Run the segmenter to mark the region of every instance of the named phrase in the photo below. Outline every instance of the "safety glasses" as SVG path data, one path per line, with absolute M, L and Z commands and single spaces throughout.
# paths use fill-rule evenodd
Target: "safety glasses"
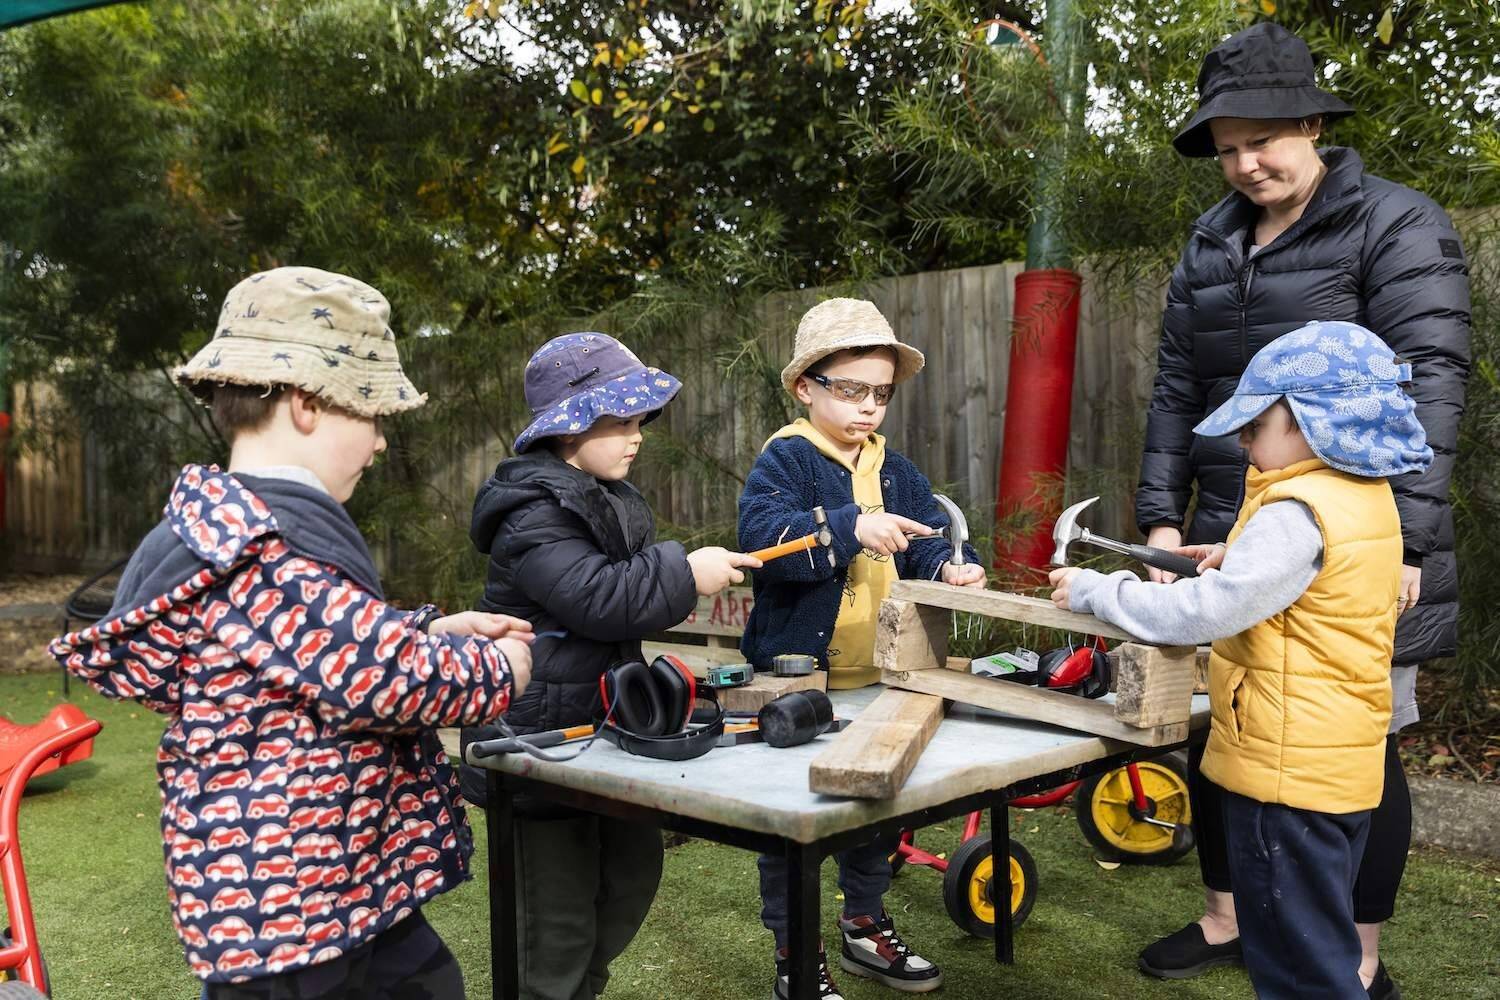
M 809 373 L 808 377 L 823 387 L 838 400 L 851 403 L 862 403 L 873 392 L 876 405 L 883 406 L 889 404 L 895 392 L 895 384 L 874 385 L 853 379 L 832 377 Z

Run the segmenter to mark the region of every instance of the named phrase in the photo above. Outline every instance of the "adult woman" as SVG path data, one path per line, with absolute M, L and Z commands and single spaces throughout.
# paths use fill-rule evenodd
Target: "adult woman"
M 1365 953 L 1361 971 L 1372 997 L 1400 996 L 1378 959 L 1379 926 L 1391 915 L 1410 837 L 1410 798 L 1395 748 L 1395 732 L 1417 718 L 1414 690 L 1416 663 L 1455 652 L 1457 587 L 1448 488 L 1469 365 L 1469 302 L 1466 261 L 1458 235 L 1444 212 L 1428 198 L 1408 188 L 1367 174 L 1353 149 L 1315 147 L 1325 122 L 1354 113 L 1352 107 L 1316 86 L 1311 55 L 1302 40 L 1274 23 L 1261 23 L 1229 37 L 1206 57 L 1199 76 L 1200 107 L 1173 141 L 1184 157 L 1217 157 L 1232 192 L 1197 220 L 1170 284 L 1137 498 L 1137 521 L 1154 546 L 1223 542 L 1242 500 L 1246 459 L 1234 440 L 1194 441 L 1191 427 L 1230 396 L 1250 357 L 1272 339 L 1312 320 L 1348 320 L 1372 329 L 1415 369 L 1412 396 L 1437 458 L 1428 472 L 1393 478 L 1406 552 L 1392 680 L 1393 716 L 1388 740 L 1384 799 L 1374 815 L 1353 906 Z M 1141 954 L 1142 971 L 1166 978 L 1185 978 L 1240 958 L 1217 789 L 1198 774 L 1193 757 L 1192 801 L 1207 904 L 1204 918 L 1148 946 Z M 1186 517 L 1195 484 L 1197 496 L 1190 522 Z

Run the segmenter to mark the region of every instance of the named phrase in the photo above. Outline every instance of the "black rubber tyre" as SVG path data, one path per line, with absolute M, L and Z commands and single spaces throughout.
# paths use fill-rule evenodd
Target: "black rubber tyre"
M 1138 763 L 1142 784 L 1158 818 L 1181 826 L 1176 833 L 1140 820 L 1131 811 L 1132 796 L 1126 769 L 1119 768 L 1085 780 L 1076 792 L 1076 818 L 1082 832 L 1099 857 L 1105 860 L 1136 864 L 1171 865 L 1193 850 L 1186 753 L 1178 752 Z
M 950 917 L 962 930 L 976 937 L 993 939 L 995 931 L 995 905 L 992 888 L 991 835 L 982 833 L 965 842 L 951 855 L 943 886 L 944 903 Z M 1035 902 L 1038 882 L 1037 867 L 1031 855 L 1017 840 L 1009 841 L 1012 885 L 1011 905 L 1014 927 L 1019 928 L 1027 918 Z

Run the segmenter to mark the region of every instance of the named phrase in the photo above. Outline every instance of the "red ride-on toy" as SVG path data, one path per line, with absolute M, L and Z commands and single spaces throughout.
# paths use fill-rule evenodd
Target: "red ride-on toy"
M 1041 794 L 1012 800 L 1008 804 L 1019 809 L 1055 806 L 1077 791 L 1076 816 L 1083 833 L 1101 859 L 1132 863 L 1171 864 L 1193 849 L 1185 754 L 1175 753 L 1159 759 L 1136 763 L 1083 780 L 1068 783 Z M 960 928 L 977 937 L 992 938 L 995 933 L 994 871 L 990 834 L 981 832 L 982 813 L 976 811 L 968 815 L 960 846 L 945 860 L 915 846 L 913 831 L 903 831 L 897 850 L 891 855 L 893 874 L 909 863 L 943 872 L 943 899 L 949 915 Z M 1014 928 L 1020 926 L 1030 913 L 1037 895 L 1038 873 L 1034 859 L 1020 842 L 1010 839 L 1010 904 Z
M 0 939 L 0 1000 L 34 1000 L 48 996 L 49 985 L 36 934 L 27 882 L 18 843 L 18 817 L 23 792 L 30 778 L 91 756 L 92 741 L 102 725 L 69 703 L 55 707 L 42 722 L 25 727 L 0 717 L 0 775 L 5 775 L 0 791 L 0 884 L 3 888 L 10 928 Z

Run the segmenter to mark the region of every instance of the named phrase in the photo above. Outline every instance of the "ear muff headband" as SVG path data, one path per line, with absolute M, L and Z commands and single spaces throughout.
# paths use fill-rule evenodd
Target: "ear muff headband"
M 705 754 L 716 745 L 724 726 L 724 711 L 712 688 L 706 687 L 700 693 L 690 671 L 676 657 L 662 656 L 653 660 L 649 667 L 640 661 L 627 661 L 609 669 L 600 680 L 606 716 L 598 731 L 600 735 L 625 751 L 642 756 L 670 760 L 689 760 Z M 689 729 L 694 703 L 699 698 L 711 701 L 715 708 L 707 724 Z

